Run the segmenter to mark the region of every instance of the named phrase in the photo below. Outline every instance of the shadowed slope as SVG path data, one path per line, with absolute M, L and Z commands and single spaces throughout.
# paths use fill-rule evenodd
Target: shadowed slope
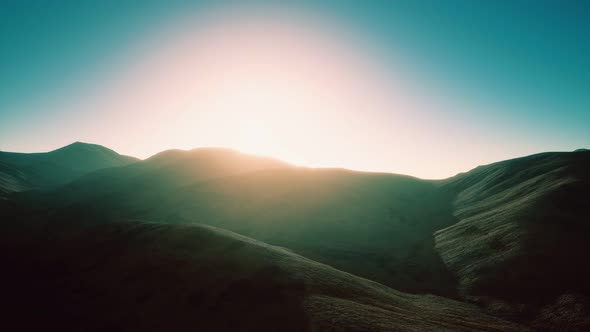
M 160 224 L 125 221 L 106 223 L 98 216 L 87 216 L 70 212 L 55 214 L 52 222 L 46 219 L 11 225 L 3 235 L 1 255 L 5 270 L 0 276 L 3 298 L 11 303 L 5 326 L 16 321 L 21 330 L 50 327 L 68 331 L 131 330 L 143 331 L 184 330 L 229 331 L 323 331 L 327 329 L 347 331 L 518 331 L 523 329 L 511 323 L 484 315 L 474 306 L 432 296 L 419 296 L 404 294 L 368 280 L 357 277 L 275 247 L 229 232 L 205 226 Z M 37 314 L 34 320 L 28 319 L 32 311 Z
M 590 217 L 587 205 L 590 200 L 590 152 L 581 151 L 570 153 L 545 153 L 479 167 L 471 171 L 448 180 L 442 188 L 457 193 L 455 214 L 460 222 L 436 233 L 436 245 L 444 261 L 458 277 L 461 291 L 465 295 L 489 305 L 492 310 L 513 315 L 518 318 L 537 319 L 537 324 L 544 327 L 557 326 L 582 329 L 590 327 L 588 300 L 590 293 L 590 265 L 587 255 L 590 248 Z M 568 315 L 554 315 L 560 310 L 569 311 L 563 305 L 564 301 L 577 303 L 577 310 L 570 310 Z M 549 306 L 547 310 L 539 312 L 542 306 Z

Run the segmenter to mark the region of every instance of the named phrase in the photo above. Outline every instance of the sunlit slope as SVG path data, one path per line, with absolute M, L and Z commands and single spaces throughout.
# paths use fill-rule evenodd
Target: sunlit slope
M 569 153 L 544 153 L 479 167 L 471 171 L 448 180 L 442 188 L 457 195 L 454 214 L 459 221 L 452 226 L 439 231 L 435 235 L 437 248 L 448 267 L 457 275 L 460 289 L 464 295 L 488 305 L 490 309 L 508 313 L 516 317 L 534 319 L 539 326 L 549 327 L 590 328 L 589 312 L 590 276 L 590 213 L 588 209 L 590 200 L 590 151 L 580 151 Z
M 439 191 L 433 183 L 406 176 L 357 172 L 335 169 L 313 169 L 294 167 L 273 160 L 249 156 L 226 150 L 197 149 L 192 151 L 171 151 L 127 167 L 104 170 L 88 175 L 49 196 L 59 204 L 99 208 L 105 206 L 114 214 L 128 218 L 142 218 L 173 223 L 196 222 L 222 227 L 264 241 L 289 248 L 317 260 L 405 291 L 453 295 L 455 290 L 454 281 L 434 249 L 433 232 L 454 223 L 451 207 L 452 197 Z
M 98 169 L 127 165 L 138 160 L 131 157 L 120 155 L 116 152 L 99 145 L 76 142 L 56 150 L 43 153 L 28 153 L 0 152 L 0 192 L 17 192 L 29 189 L 46 189 L 63 185 L 85 174 Z
M 21 330 L 54 328 L 64 331 L 239 331 L 517 331 L 524 330 L 513 324 L 484 314 L 474 306 L 432 296 L 409 295 L 335 269 L 273 246 L 220 229 L 192 224 L 161 224 L 127 221 L 87 223 L 87 216 L 81 215 L 79 221 L 71 215 L 57 213 L 53 219 L 14 224 L 2 233 L 2 250 L 3 272 L 0 276 L 3 300 L 10 304 L 4 310 L 6 327 L 15 322 Z

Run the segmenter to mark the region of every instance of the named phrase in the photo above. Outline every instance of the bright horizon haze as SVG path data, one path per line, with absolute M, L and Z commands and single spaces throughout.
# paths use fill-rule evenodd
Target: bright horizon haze
M 45 152 L 78 141 L 101 144 L 122 154 L 143 158 L 170 148 L 225 147 L 252 154 L 269 156 L 302 166 L 333 167 L 404 174 L 425 178 L 445 178 L 482 164 L 545 151 L 570 151 L 590 145 L 590 26 L 589 2 L 521 1 L 500 4 L 457 0 L 445 6 L 437 1 L 376 1 L 366 4 L 350 1 L 279 2 L 247 1 L 103 1 L 99 2 L 53 1 L 3 2 L 0 6 L 0 144 L 0 151 Z

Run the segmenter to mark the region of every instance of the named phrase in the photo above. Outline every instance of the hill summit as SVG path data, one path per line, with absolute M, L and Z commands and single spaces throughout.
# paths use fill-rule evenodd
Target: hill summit
M 100 145 L 78 142 L 63 147 L 49 152 L 34 153 L 0 152 L 0 196 L 13 192 L 17 192 L 32 189 L 45 189 L 54 188 L 65 184 L 83 175 L 99 169 L 112 167 L 125 166 L 139 160 L 132 157 L 121 155 L 112 150 Z

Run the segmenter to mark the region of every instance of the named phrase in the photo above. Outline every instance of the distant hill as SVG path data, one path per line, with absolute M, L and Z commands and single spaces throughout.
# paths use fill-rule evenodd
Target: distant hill
M 114 151 L 99 145 L 77 142 L 47 153 L 30 153 L 0 152 L 0 194 L 4 193 L 15 192 L 31 189 L 46 189 L 60 186 L 87 173 L 103 168 L 121 166 L 138 161 L 138 159 L 120 155 Z
M 433 296 L 419 296 L 406 294 L 310 260 L 286 250 L 226 231 L 207 226 L 147 223 L 136 221 L 105 221 L 93 214 L 88 222 L 88 210 L 77 214 L 69 211 L 42 220 L 14 223 L 3 229 L 0 256 L 3 263 L 0 286 L 5 304 L 3 326 L 18 326 L 21 331 L 52 327 L 67 331 L 294 331 L 526 331 L 524 327 L 486 315 L 475 306 Z
M 156 206 L 160 205 L 163 199 L 180 188 L 193 184 L 206 182 L 215 179 L 258 171 L 266 169 L 287 168 L 294 167 L 284 162 L 265 157 L 252 156 L 228 149 L 210 148 L 199 148 L 188 151 L 178 150 L 171 150 L 165 151 L 145 160 L 127 166 L 100 170 L 81 177 L 48 196 L 58 205 L 83 204 L 94 202 L 102 202 L 109 205 L 113 212 L 120 213 L 133 211 L 138 212 L 149 210 Z

